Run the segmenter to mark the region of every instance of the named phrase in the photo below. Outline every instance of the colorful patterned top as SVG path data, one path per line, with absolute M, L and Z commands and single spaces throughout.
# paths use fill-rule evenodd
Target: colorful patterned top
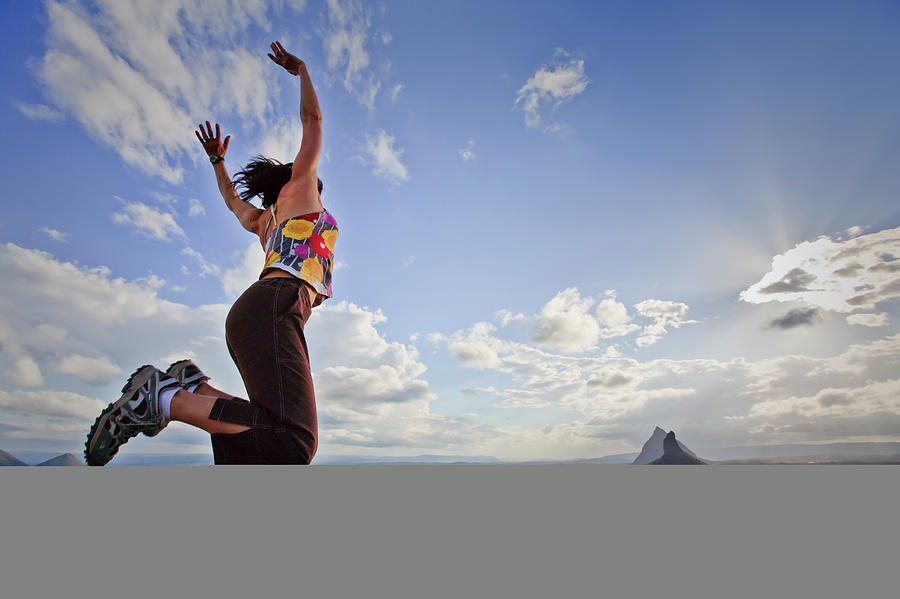
M 338 234 L 337 222 L 329 212 L 323 210 L 289 218 L 278 225 L 265 244 L 266 258 L 260 279 L 273 268 L 281 269 L 309 283 L 320 294 L 313 305 L 318 305 L 326 298 L 331 297 L 331 280 L 334 258 L 334 249 Z M 273 207 L 272 214 L 274 219 L 275 211 Z

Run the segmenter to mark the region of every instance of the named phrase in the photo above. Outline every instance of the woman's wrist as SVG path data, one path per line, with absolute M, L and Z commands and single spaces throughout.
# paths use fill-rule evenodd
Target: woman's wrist
M 224 156 L 222 156 L 215 154 L 210 154 L 209 157 L 210 162 L 214 165 L 220 162 L 224 161 Z

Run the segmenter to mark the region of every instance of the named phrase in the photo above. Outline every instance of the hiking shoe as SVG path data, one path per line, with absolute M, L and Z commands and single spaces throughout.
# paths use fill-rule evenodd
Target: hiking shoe
M 204 374 L 190 359 L 185 359 L 174 363 L 169 366 L 165 374 L 169 377 L 177 379 L 180 385 L 184 387 L 201 383 L 209 380 L 209 377 Z
M 151 365 L 145 365 L 133 373 L 123 388 L 123 395 L 116 401 L 108 405 L 98 417 L 88 434 L 85 449 L 85 460 L 88 465 L 101 466 L 109 462 L 121 446 L 131 438 L 142 432 L 151 436 L 159 433 L 168 423 L 160 412 L 158 397 L 161 391 L 178 386 L 178 382 Z

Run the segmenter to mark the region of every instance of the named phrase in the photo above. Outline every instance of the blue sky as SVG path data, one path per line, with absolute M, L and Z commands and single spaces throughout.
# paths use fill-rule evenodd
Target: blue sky
M 192 127 L 215 120 L 232 139 L 226 161 L 231 174 L 258 152 L 289 162 L 299 145 L 298 84 L 265 58 L 269 42 L 276 39 L 307 62 L 325 115 L 324 202 L 341 224 L 333 297 L 315 312 L 307 328 L 318 395 L 321 456 L 447 454 L 522 459 L 594 457 L 637 450 L 656 425 L 675 430 L 692 448 L 768 443 L 900 440 L 898 312 L 900 248 L 897 39 L 897 3 L 715 3 L 225 2 L 74 1 L 5 4 L 3 149 L 8 200 L 0 226 L 0 305 L 0 448 L 25 457 L 80 452 L 87 428 L 136 366 L 191 356 L 225 389 L 241 396 L 243 385 L 224 348 L 223 325 L 229 305 L 259 273 L 262 251 L 225 208 Z M 132 440 L 122 453 L 210 457 L 208 435 L 176 423 L 158 438 Z

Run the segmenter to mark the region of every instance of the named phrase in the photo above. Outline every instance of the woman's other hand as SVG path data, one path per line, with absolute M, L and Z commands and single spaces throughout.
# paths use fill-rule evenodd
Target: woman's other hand
M 273 52 L 267 55 L 270 59 L 281 66 L 290 73 L 295 76 L 299 76 L 300 70 L 305 67 L 305 63 L 301 60 L 284 49 L 280 42 L 276 41 L 271 44 L 271 48 Z
M 206 121 L 206 130 L 202 124 L 198 125 L 199 130 L 195 130 L 195 134 L 209 156 L 218 156 L 224 158 L 230 139 L 230 135 L 226 136 L 224 142 L 221 140 L 220 127 L 217 122 L 215 126 L 215 136 L 213 136 L 213 131 L 209 121 Z

